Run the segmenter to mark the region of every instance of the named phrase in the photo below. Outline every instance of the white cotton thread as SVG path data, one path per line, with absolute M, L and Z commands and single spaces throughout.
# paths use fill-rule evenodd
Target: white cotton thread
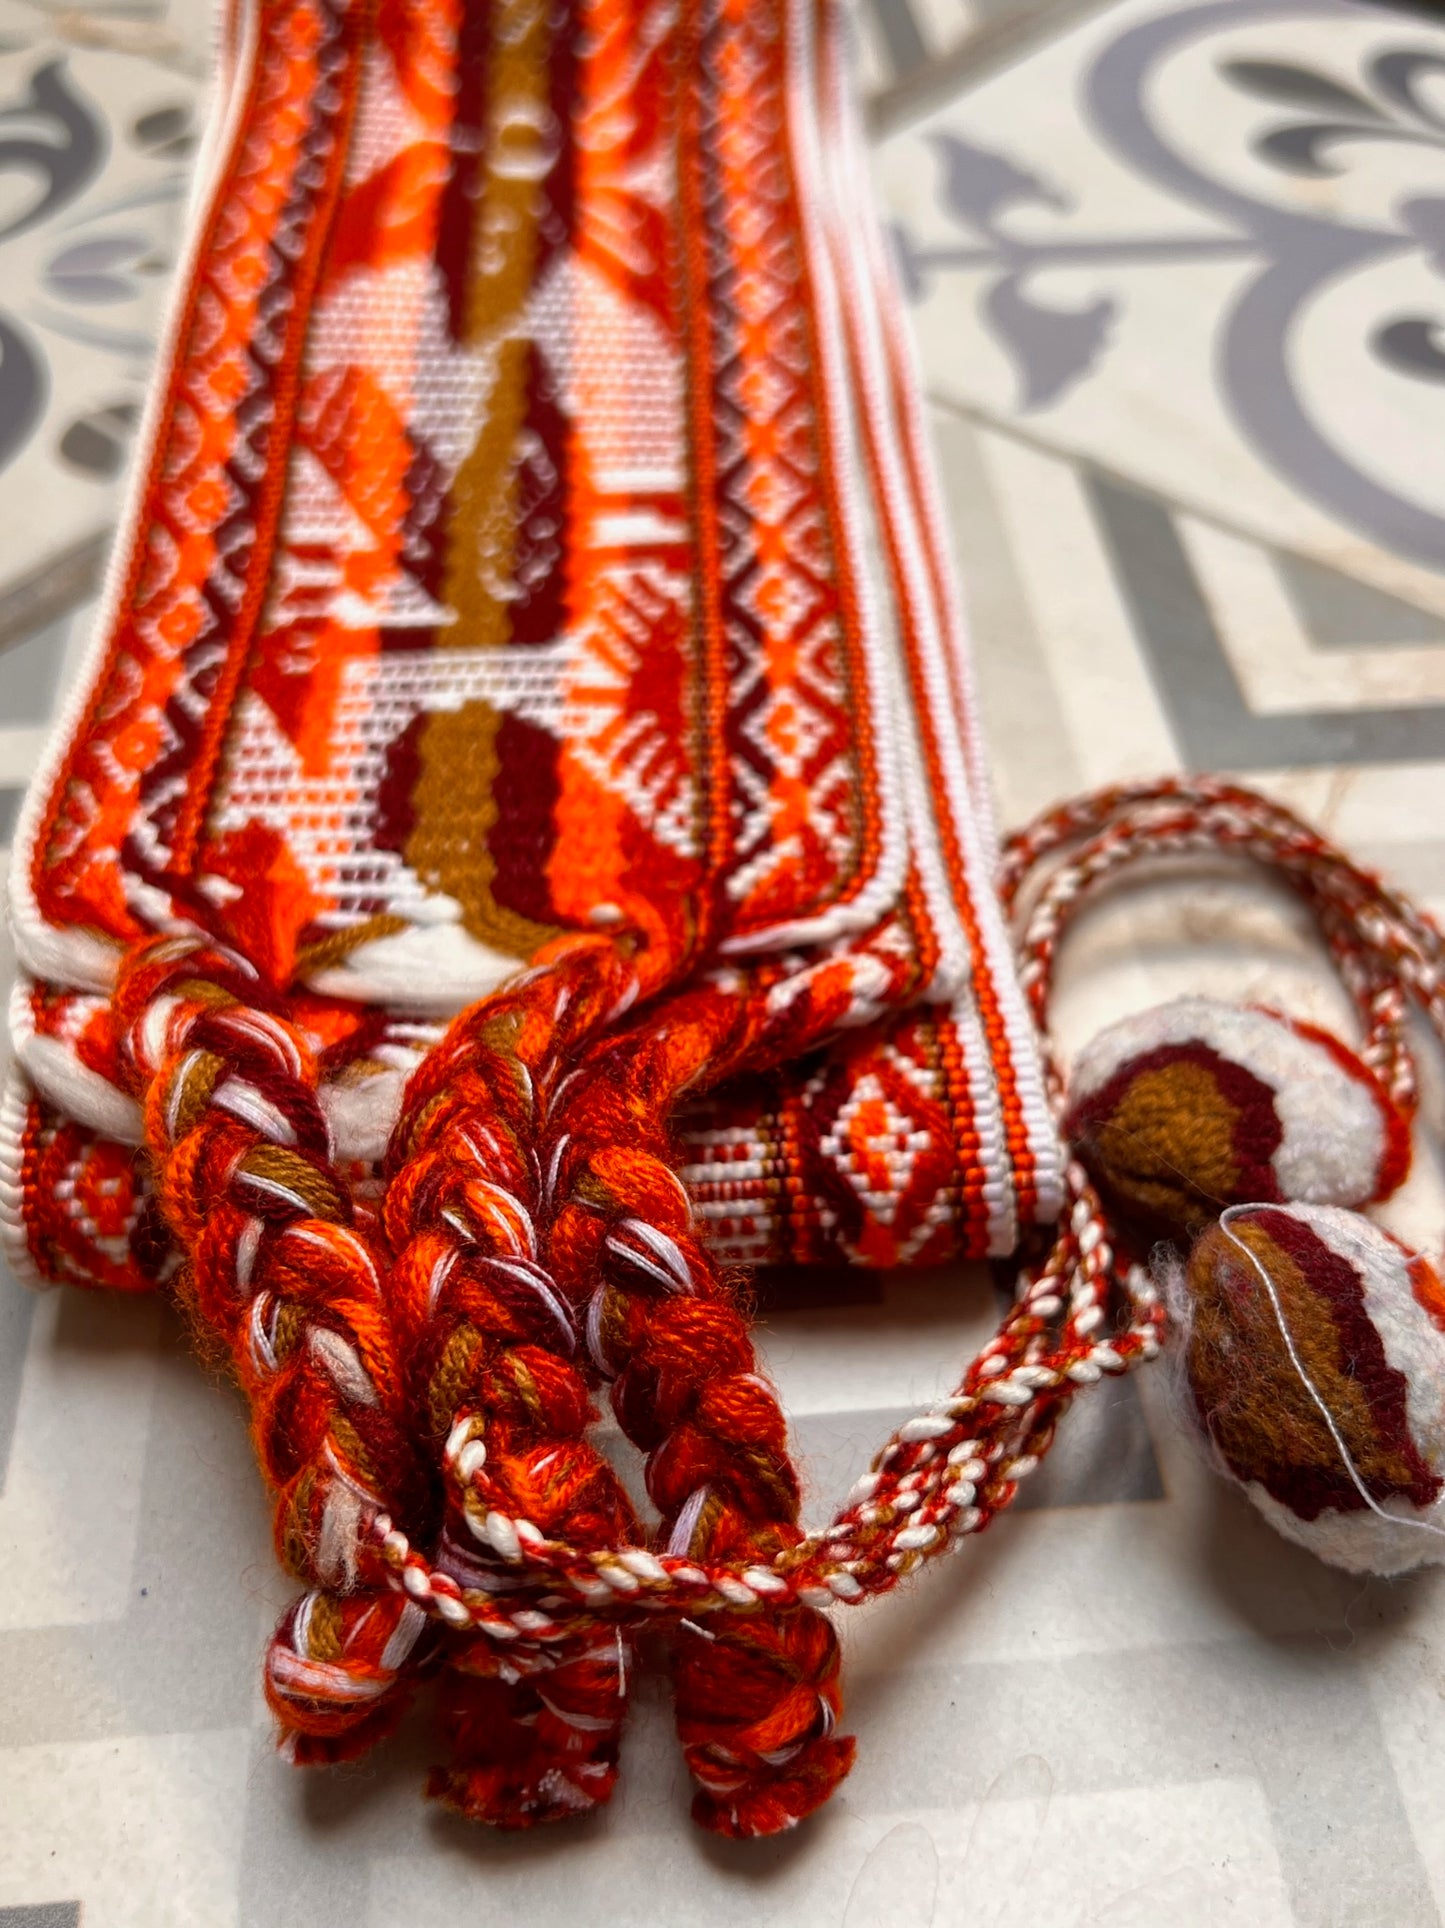
M 1262 1261 L 1232 1229 L 1231 1220 L 1241 1214 L 1258 1208 L 1246 1204 L 1228 1207 L 1217 1222 L 1225 1236 L 1248 1261 L 1264 1286 L 1291 1364 L 1303 1386 L 1318 1409 L 1345 1468 L 1366 1506 L 1382 1519 L 1391 1524 L 1445 1538 L 1445 1529 L 1428 1521 L 1408 1518 L 1388 1511 L 1374 1499 L 1356 1468 L 1345 1440 L 1326 1402 L 1307 1372 L 1291 1333 L 1274 1283 Z

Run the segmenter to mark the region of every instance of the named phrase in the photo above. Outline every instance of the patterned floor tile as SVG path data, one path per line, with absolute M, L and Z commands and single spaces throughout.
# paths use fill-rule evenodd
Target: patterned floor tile
M 1439 283 L 1428 208 L 1445 152 L 1445 128 L 1425 87 L 1445 47 L 1445 32 L 1346 0 L 1217 0 L 1161 8 L 1155 0 L 1129 0 L 1090 16 L 882 144 L 880 162 L 933 393 L 1000 420 L 1023 418 L 1048 446 L 1118 471 L 1174 503 L 1242 524 L 1244 531 L 1445 613 L 1445 486 L 1428 453 L 1445 411 L 1430 318 Z
M 13 637 L 20 611 L 34 610 L 37 625 L 65 614 L 46 579 L 58 571 L 73 601 L 92 592 L 103 539 L 116 513 L 118 486 L 145 386 L 189 183 L 203 85 L 195 76 L 126 50 L 126 33 L 102 33 L 98 16 L 4 0 L 0 8 L 0 528 L 0 637 Z

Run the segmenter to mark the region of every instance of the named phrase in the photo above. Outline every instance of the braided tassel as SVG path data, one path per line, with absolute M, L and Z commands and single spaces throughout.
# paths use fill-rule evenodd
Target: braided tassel
M 541 1262 L 539 1227 L 549 1190 L 533 1150 L 568 1054 L 630 994 L 636 979 L 612 944 L 560 945 L 549 964 L 460 1018 L 414 1076 L 393 1142 L 385 1220 L 397 1255 L 390 1295 L 410 1400 L 449 1476 L 438 1568 L 463 1586 L 516 1595 L 514 1517 L 585 1548 L 638 1541 L 640 1535 L 630 1503 L 614 1472 L 583 1436 L 593 1415 L 568 1310 Z M 516 1828 L 583 1812 L 607 1801 L 616 1782 L 630 1649 L 622 1629 L 595 1623 L 557 1640 L 498 1645 L 484 1636 L 453 1644 L 443 1700 L 455 1763 L 430 1778 L 431 1793 L 473 1818 Z
M 411 1696 L 426 1612 L 390 1580 L 379 1549 L 393 1520 L 408 1520 L 418 1537 L 433 1538 L 436 1507 L 411 1444 L 408 1389 L 383 1292 L 380 1235 L 360 1218 L 330 1162 L 329 1134 L 315 1094 L 316 1062 L 246 964 L 231 953 L 163 939 L 130 961 L 116 995 L 116 1009 L 144 1108 L 160 1207 L 187 1261 L 177 1286 L 205 1341 L 223 1348 L 251 1405 L 258 1456 L 277 1493 L 276 1543 L 285 1564 L 314 1585 L 283 1617 L 267 1652 L 265 1689 L 289 1759 L 318 1765 L 360 1756 L 395 1725 Z M 446 1714 L 446 1726 L 463 1760 L 433 1775 L 434 1790 L 494 1819 L 539 1818 L 532 1789 L 517 1785 L 516 1757 L 541 1741 L 540 1781 L 577 1732 L 586 1731 L 585 1679 L 594 1704 L 609 1697 L 595 1654 L 585 1650 L 545 1698 L 487 1643 L 471 1643 L 455 1663 L 484 1667 L 494 1677 Z M 575 1374 L 547 1400 L 546 1374 L 514 1358 L 527 1397 L 540 1397 L 550 1425 L 586 1423 L 586 1394 Z M 627 1533 L 631 1515 L 604 1504 L 594 1520 L 571 1509 L 562 1524 L 605 1541 Z M 615 1776 L 615 1744 L 600 1770 L 575 1762 L 580 1785 L 602 1799 Z M 564 1778 L 554 1777 L 550 1808 L 561 1815 L 588 1804 Z M 477 1798 L 473 1784 L 485 1756 L 497 1785 L 489 1802 Z M 542 1484 L 526 1496 L 540 1518 L 550 1518 Z M 445 1082 L 452 1068 L 442 1055 L 431 1074 Z M 433 1121 L 445 1133 L 456 1106 Z M 614 1642 L 606 1663 L 624 1664 Z
M 373 1527 L 381 1515 L 407 1517 L 425 1531 L 430 1509 L 426 1484 L 408 1438 L 407 1415 L 384 1303 L 374 1232 L 357 1213 L 331 1162 L 330 1134 L 316 1095 L 316 1064 L 306 1044 L 243 958 L 193 940 L 165 938 L 141 947 L 122 968 L 113 1006 L 134 1091 L 140 1099 L 159 1206 L 185 1259 L 176 1286 L 205 1346 L 222 1351 L 248 1400 L 257 1455 L 275 1494 L 275 1538 L 282 1561 L 314 1589 L 284 1617 L 267 1656 L 266 1692 L 292 1757 L 310 1762 L 346 1758 L 365 1749 L 400 1718 L 424 1615 L 390 1584 Z
M 397 1255 L 391 1301 L 409 1382 L 434 1444 L 443 1444 L 449 1498 L 440 1557 L 419 1586 L 506 1593 L 529 1551 L 516 1530 L 586 1550 L 641 1542 L 620 1482 L 582 1436 L 591 1415 L 574 1347 L 585 1323 L 592 1366 L 607 1376 L 629 1368 L 613 1399 L 623 1428 L 649 1451 L 648 1487 L 670 1533 L 702 1556 L 767 1563 L 798 1541 L 798 1491 L 775 1395 L 760 1379 L 742 1316 L 693 1235 L 689 1203 L 669 1164 L 665 1124 L 684 1088 L 732 1069 L 765 1032 L 772 1049 L 797 1049 L 802 1035 L 835 1026 L 849 1002 L 848 973 L 831 972 L 777 1013 L 714 987 L 668 1003 L 665 1014 L 563 1079 L 561 1074 L 639 995 L 641 970 L 616 945 L 568 939 L 510 988 L 463 1015 L 414 1077 L 391 1150 L 385 1222 Z M 717 1831 L 752 1836 L 791 1826 L 823 1801 L 851 1764 L 853 1743 L 832 1737 L 839 1706 L 837 1639 L 813 1607 L 794 1603 L 771 1615 L 723 1615 L 702 1634 L 679 1632 L 675 1673 L 682 1740 L 701 1789 L 696 1818 Z M 612 1788 L 628 1651 L 621 1632 L 590 1618 L 541 1640 L 509 1643 L 500 1662 L 491 1637 L 471 1645 L 454 1663 L 485 1683 L 448 1690 L 453 1737 L 472 1759 L 433 1790 L 474 1817 L 519 1826 L 594 1804 Z M 509 1676 L 535 1681 L 538 1701 L 527 1717 L 499 1726 L 495 1680 Z M 615 1579 L 596 1588 L 595 1605 L 613 1604 Z M 659 1306 L 649 1299 L 660 1280 L 678 1300 Z M 624 1312 L 608 1342 L 597 1325 Z
M 584 1320 L 592 1366 L 613 1383 L 613 1406 L 623 1430 L 647 1454 L 647 1490 L 660 1513 L 666 1552 L 700 1562 L 742 1562 L 762 1569 L 800 1539 L 798 1482 L 786 1449 L 786 1424 L 774 1390 L 760 1376 L 745 1321 L 731 1292 L 696 1237 L 689 1200 L 674 1173 L 665 1124 L 684 1088 L 736 1064 L 747 1043 L 745 1013 L 735 998 L 707 991 L 675 1002 L 635 1036 L 601 1050 L 568 1094 L 566 1120 L 543 1155 L 557 1174 L 558 1207 L 548 1246 L 554 1278 Z M 698 1791 L 692 1812 L 701 1826 L 732 1837 L 770 1835 L 795 1824 L 824 1802 L 852 1765 L 854 1742 L 834 1734 L 840 1710 L 838 1645 L 832 1626 L 814 1607 L 797 1603 L 761 1611 L 713 1613 L 702 1627 L 683 1617 L 674 1636 L 673 1675 L 678 1730 Z

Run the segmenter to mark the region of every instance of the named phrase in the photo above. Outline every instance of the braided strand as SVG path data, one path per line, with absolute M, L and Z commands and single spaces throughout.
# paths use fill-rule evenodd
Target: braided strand
M 612 1384 L 612 1405 L 625 1434 L 645 1452 L 647 1490 L 661 1517 L 660 1540 L 676 1558 L 757 1563 L 783 1556 L 799 1543 L 799 1484 L 787 1452 L 785 1419 L 773 1388 L 761 1376 L 736 1292 L 714 1265 L 697 1235 L 691 1205 L 675 1174 L 667 1124 L 683 1092 L 732 1068 L 747 1054 L 749 1007 L 733 996 L 709 989 L 671 1001 L 655 1022 L 595 1054 L 568 1096 L 566 1119 L 542 1154 L 557 1172 L 558 1207 L 547 1242 L 552 1274 L 585 1331 L 591 1367 Z M 793 1825 L 825 1800 L 852 1764 L 855 1743 L 834 1733 L 841 1707 L 837 1634 L 814 1605 L 798 1602 L 769 1613 L 721 1611 L 700 1627 L 684 1618 L 675 1629 L 672 1662 L 677 1727 L 697 1790 L 693 1818 L 712 1831 L 734 1836 L 768 1835 Z
M 633 1510 L 615 1473 L 584 1437 L 592 1411 L 570 1315 L 542 1261 L 541 1226 L 550 1188 L 534 1147 L 570 1053 L 637 991 L 638 975 L 613 945 L 584 940 L 555 946 L 538 968 L 460 1018 L 414 1076 L 392 1144 L 385 1217 L 397 1257 L 389 1293 L 408 1390 L 431 1452 L 486 1503 L 480 1514 L 451 1479 L 430 1595 L 445 1615 L 460 1586 L 516 1595 L 507 1560 L 517 1549 L 507 1521 L 519 1515 L 581 1547 L 604 1546 L 639 1537 Z M 453 1640 L 444 1702 L 456 1763 L 432 1776 L 430 1792 L 458 1810 L 500 1826 L 524 1826 L 585 1811 L 607 1800 L 616 1782 L 630 1649 L 622 1629 L 579 1626 L 550 1646 L 523 1638 L 505 1650 L 478 1636 Z
M 204 1343 L 221 1351 L 247 1399 L 258 1458 L 275 1494 L 275 1538 L 282 1562 L 313 1588 L 281 1622 L 268 1654 L 265 1689 L 293 1759 L 334 1760 L 361 1751 L 398 1720 L 407 1699 L 405 1668 L 426 1619 L 391 1587 L 377 1550 L 376 1521 L 401 1515 L 426 1528 L 431 1503 L 421 1465 L 409 1442 L 406 1404 L 384 1305 L 375 1229 L 355 1207 L 332 1163 L 329 1129 L 316 1096 L 316 1066 L 309 1047 L 248 963 L 231 952 L 190 939 L 162 938 L 131 954 L 121 972 L 113 1007 L 134 1092 L 141 1100 L 158 1204 L 185 1258 L 175 1286 Z

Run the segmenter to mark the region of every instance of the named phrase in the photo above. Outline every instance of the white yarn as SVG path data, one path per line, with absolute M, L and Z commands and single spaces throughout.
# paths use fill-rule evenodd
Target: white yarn
M 1367 1514 L 1326 1508 L 1312 1521 L 1304 1520 L 1255 1481 L 1241 1481 L 1195 1418 L 1187 1429 L 1202 1442 L 1215 1469 L 1243 1491 L 1274 1529 L 1331 1565 L 1353 1572 L 1386 1575 L 1401 1573 L 1426 1562 L 1445 1563 L 1445 1548 L 1430 1543 L 1445 1541 L 1445 1528 L 1414 1509 L 1413 1514 L 1391 1511 L 1375 1500 L 1359 1472 L 1337 1421 L 1306 1368 L 1286 1317 L 1277 1287 L 1261 1259 L 1232 1228 L 1232 1220 L 1259 1207 L 1245 1204 L 1229 1207 L 1217 1221 L 1226 1239 L 1245 1259 L 1264 1288 L 1291 1365 L 1322 1418 L 1349 1479 L 1361 1496 Z M 1282 1206 L 1336 1245 L 1343 1239 L 1355 1248 L 1352 1255 L 1363 1278 L 1367 1278 L 1366 1249 L 1377 1229 L 1367 1220 L 1337 1207 Z M 1192 1312 L 1182 1266 L 1173 1261 L 1165 1277 L 1180 1381 Z M 1441 1473 L 1439 1429 L 1433 1427 L 1435 1451 L 1425 1455 L 1433 1470 Z M 1175 1384 L 1176 1402 L 1188 1416 L 1193 1403 L 1182 1384 Z M 1380 1307 L 1367 1304 L 1367 1311 L 1378 1326 Z M 1408 1386 L 1415 1377 L 1404 1373 Z
M 1350 1074 L 1324 1046 L 1292 1029 L 1287 1021 L 1263 1010 L 1225 1004 L 1205 997 L 1187 996 L 1107 1027 L 1079 1054 L 1070 1078 L 1070 1091 L 1075 1103 L 1099 1090 L 1134 1057 L 1159 1047 L 1200 1044 L 1239 1065 L 1270 1087 L 1283 1138 L 1271 1161 L 1282 1197 L 1307 1203 L 1359 1205 L 1373 1197 L 1386 1150 L 1385 1122 L 1373 1088 Z

